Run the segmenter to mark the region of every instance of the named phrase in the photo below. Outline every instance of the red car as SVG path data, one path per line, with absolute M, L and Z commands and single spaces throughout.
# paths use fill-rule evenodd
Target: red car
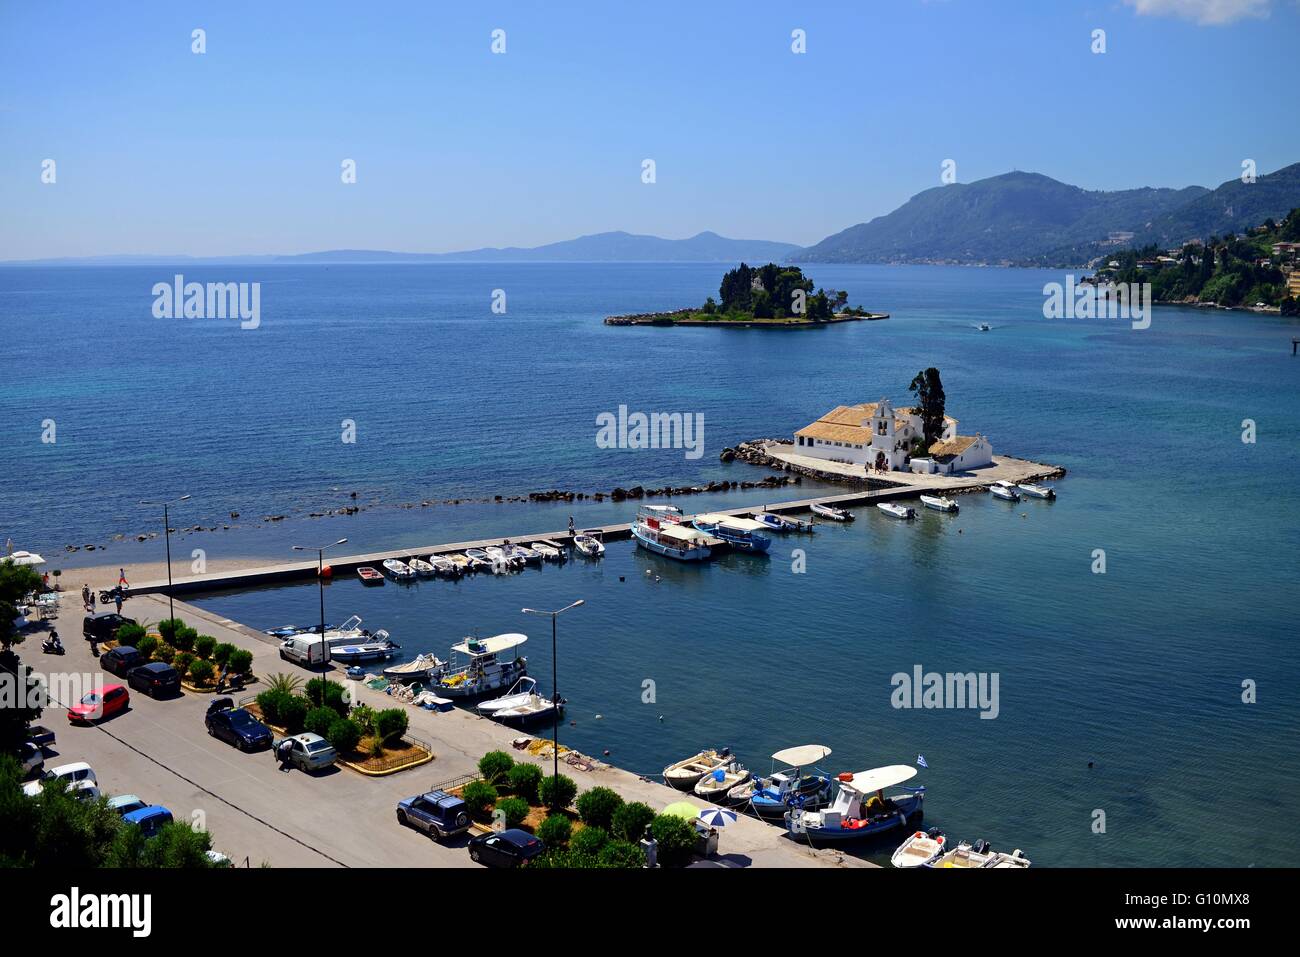
M 79 703 L 69 708 L 68 717 L 70 722 L 91 722 L 110 717 L 126 709 L 129 704 L 129 693 L 127 687 L 121 684 L 108 684 L 97 690 L 86 694 Z

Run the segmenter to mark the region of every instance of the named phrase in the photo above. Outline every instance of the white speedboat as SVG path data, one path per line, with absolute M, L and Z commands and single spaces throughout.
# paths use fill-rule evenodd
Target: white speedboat
M 471 569 L 476 571 L 483 570 L 494 570 L 491 559 L 487 555 L 482 549 L 474 548 L 470 548 L 464 553 L 467 561 Z
M 578 532 L 574 537 L 574 546 L 584 557 L 597 558 L 603 557 L 605 549 L 602 539 L 602 532 L 598 529 L 588 529 Z
M 415 572 L 418 577 L 432 577 L 435 573 L 435 566 L 418 558 L 414 558 L 407 559 L 407 564 L 411 570 Z
M 928 862 L 923 866 L 934 869 L 979 869 L 994 868 L 1009 869 L 1016 868 L 1021 869 L 1029 867 L 1031 863 L 1019 848 L 1009 854 L 993 851 L 987 841 L 979 840 L 972 843 L 963 842 Z
M 403 683 L 427 680 L 446 664 L 432 654 L 421 654 L 411 661 L 385 668 L 382 672 L 383 676 L 389 680 Z
M 514 650 L 527 641 L 527 635 L 512 633 L 482 639 L 468 638 L 452 647 L 453 661 L 439 674 L 435 676 L 429 690 L 440 696 L 455 699 L 480 698 L 510 686 L 526 672 L 527 659 Z M 503 660 L 502 655 L 514 655 Z
M 728 803 L 728 795 L 731 790 L 748 781 L 752 775 L 749 770 L 737 762 L 733 762 L 725 767 L 715 769 L 705 774 L 694 786 L 693 792 L 696 796 L 716 804 Z
M 946 837 L 936 828 L 932 828 L 929 833 L 918 830 L 904 840 L 891 856 L 891 864 L 897 868 L 914 868 L 923 866 L 943 854 L 945 849 Z
M 1055 499 L 1056 493 L 1054 487 L 1028 483 L 1020 483 L 1017 487 L 1023 493 L 1031 497 L 1050 500 Z
M 556 561 L 561 558 L 561 554 L 560 550 L 544 542 L 532 542 L 529 547 L 541 556 L 544 561 Z
M 728 748 L 706 750 L 670 765 L 664 769 L 663 774 L 666 783 L 679 790 L 691 790 L 707 773 L 720 768 L 724 768 L 734 760 Z
M 503 574 L 508 571 L 510 566 L 503 556 L 493 557 L 484 549 L 472 548 L 466 550 L 466 555 L 471 561 L 478 563 L 473 567 L 491 570 L 495 574 Z
M 755 520 L 774 530 L 784 532 L 809 532 L 813 531 L 813 524 L 790 518 L 774 513 L 761 511 L 754 514 Z
M 991 326 L 987 323 L 981 323 L 978 327 L 979 331 L 986 332 L 991 330 Z
M 905 520 L 909 520 L 915 518 L 915 510 L 909 506 L 904 506 L 893 503 L 877 503 L 877 508 L 884 513 L 892 517 Z
M 395 580 L 400 581 L 409 581 L 416 578 L 416 573 L 411 567 L 401 560 L 395 559 L 388 559 L 381 562 L 386 573 Z
M 508 724 L 523 725 L 562 717 L 565 703 L 563 699 L 555 701 L 533 693 L 527 696 L 522 702 L 511 707 L 499 709 L 491 715 L 494 719 Z
M 330 657 L 342 663 L 356 664 L 387 660 L 393 657 L 396 652 L 400 650 L 400 646 L 387 638 L 385 633 L 381 631 L 365 641 L 334 646 L 330 650 Z
M 906 765 L 897 765 L 837 775 L 838 791 L 832 804 L 821 811 L 794 806 L 785 815 L 786 826 L 792 837 L 814 844 L 820 844 L 860 840 L 895 828 L 906 827 L 909 820 L 922 814 L 925 787 L 917 786 L 887 797 L 883 791 L 906 782 L 917 774 L 917 768 Z
M 433 572 L 446 577 L 455 577 L 462 573 L 462 568 L 449 557 L 438 555 L 431 555 L 428 562 Z
M 525 564 L 539 564 L 543 561 L 541 553 L 534 549 L 526 546 L 516 544 L 509 547 L 508 552 L 511 556 Z
M 524 703 L 528 698 L 536 692 L 537 684 L 536 679 L 526 675 L 518 679 L 505 695 L 478 703 L 475 710 L 482 715 L 489 716 L 500 710 L 517 706 Z
M 509 569 L 513 569 L 522 567 L 524 563 L 522 559 L 516 557 L 502 546 L 487 546 L 484 551 L 494 566 L 503 563 Z
M 989 490 L 993 496 L 1006 501 L 1019 502 L 1021 495 L 1014 484 L 1006 481 L 999 481 L 990 486 Z
M 938 496 L 921 495 L 920 500 L 925 507 L 939 511 L 951 513 L 958 513 L 960 509 L 959 505 L 956 501 L 946 497 Z
M 849 511 L 826 504 L 819 503 L 815 503 L 810 506 L 810 510 L 813 514 L 826 519 L 839 522 L 849 522 L 854 521 L 855 516 Z

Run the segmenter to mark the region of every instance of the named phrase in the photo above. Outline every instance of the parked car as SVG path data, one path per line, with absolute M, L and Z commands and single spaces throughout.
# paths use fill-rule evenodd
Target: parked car
M 22 768 L 24 777 L 40 774 L 44 768 L 44 751 L 32 742 L 25 742 L 21 745 L 19 758 Z
M 312 733 L 304 733 L 281 739 L 275 743 L 273 752 L 277 758 L 304 771 L 318 770 L 331 766 L 336 762 L 338 755 L 334 747 L 320 735 Z
M 42 725 L 30 725 L 27 734 L 27 740 L 43 750 L 47 750 L 55 744 L 56 739 L 55 732 Z
M 120 678 L 127 678 L 131 670 L 144 664 L 147 660 L 134 646 L 119 646 L 102 653 L 99 660 L 102 669 Z
M 87 723 L 111 717 L 129 707 L 129 693 L 125 685 L 117 684 L 104 685 L 101 689 L 87 693 L 78 704 L 71 706 L 68 711 L 69 721 L 75 723 Z
M 145 664 L 130 671 L 127 681 L 130 687 L 143 692 L 154 698 L 178 694 L 180 690 L 180 676 L 172 665 L 160 661 Z
M 111 796 L 107 802 L 109 808 L 124 816 L 132 812 L 148 807 L 148 802 L 133 794 Z
M 469 841 L 468 847 L 471 860 L 482 865 L 495 868 L 507 868 L 518 867 L 545 851 L 545 846 L 539 838 L 521 829 L 507 829 L 505 830 L 476 836 Z
M 114 612 L 102 612 L 85 616 L 83 620 L 83 637 L 87 640 L 97 642 L 106 642 L 115 638 L 118 630 L 125 624 L 137 624 L 134 620 Z
M 86 762 L 73 762 L 44 771 L 39 778 L 23 785 L 24 793 L 30 796 L 39 795 L 43 787 L 47 782 L 64 781 L 71 783 L 86 781 L 92 784 L 97 784 L 96 776 L 92 767 Z
M 245 709 L 233 707 L 233 701 L 228 697 L 215 699 L 209 706 L 205 719 L 205 724 L 210 735 L 246 751 L 259 750 L 272 744 L 273 736 L 269 728 Z
M 173 816 L 169 809 L 154 804 L 123 814 L 123 822 L 140 827 L 146 838 L 156 836 L 164 825 L 173 822 Z
M 436 839 L 440 839 L 464 833 L 470 826 L 470 820 L 464 800 L 439 789 L 399 801 L 396 812 L 398 823 L 423 832 Z

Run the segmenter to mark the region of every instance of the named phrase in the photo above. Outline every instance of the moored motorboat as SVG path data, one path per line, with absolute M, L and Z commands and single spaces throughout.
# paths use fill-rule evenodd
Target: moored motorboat
M 942 496 L 938 496 L 920 495 L 920 500 L 925 507 L 939 511 L 951 513 L 958 513 L 960 509 L 959 505 L 955 500 Z
M 485 638 L 468 638 L 452 647 L 453 661 L 434 678 L 430 690 L 448 698 L 479 698 L 511 685 L 526 672 L 527 658 L 518 655 L 503 661 L 500 656 L 510 653 L 527 641 L 527 635 L 512 633 Z
M 891 856 L 891 864 L 897 868 L 913 868 L 922 866 L 940 856 L 945 850 L 946 839 L 943 833 L 936 828 L 931 828 L 929 832 L 918 830 L 904 840 Z
M 761 511 L 754 514 L 754 519 L 772 530 L 783 532 L 810 532 L 814 529 L 812 523 L 808 523 L 766 511 Z
M 1013 483 L 1003 480 L 995 483 L 988 488 L 993 496 L 1006 501 L 1019 502 L 1021 495 Z
M 1027 869 L 1031 863 L 1019 848 L 1009 854 L 1002 852 L 994 852 L 987 841 L 977 840 L 973 842 L 962 842 L 924 864 L 925 867 L 933 869 Z
M 416 578 L 416 573 L 411 567 L 404 562 L 398 559 L 387 559 L 381 563 L 387 574 L 397 581 L 410 581 Z
M 356 569 L 358 576 L 364 585 L 372 586 L 377 585 L 382 585 L 386 582 L 384 576 L 374 568 L 370 566 L 361 566 Z
M 751 519 L 715 513 L 703 513 L 693 517 L 692 525 L 698 530 L 722 540 L 738 550 L 756 553 L 766 553 L 771 544 L 771 537 L 765 533 L 768 528 L 764 523 Z
M 753 777 L 731 789 L 727 795 L 729 802 L 742 805 L 761 818 L 779 822 L 792 807 L 820 808 L 830 801 L 832 789 L 830 776 L 813 766 L 813 773 L 805 774 L 803 768 L 814 765 L 833 753 L 829 747 L 814 744 L 784 749 L 772 754 L 773 772 L 767 777 Z M 777 765 L 782 765 L 782 770 L 776 770 Z
M 693 792 L 696 796 L 716 804 L 729 804 L 729 792 L 750 779 L 752 775 L 750 771 L 742 765 L 734 761 L 727 766 L 714 769 L 708 772 L 694 785 Z
M 876 504 L 877 509 L 886 514 L 892 517 L 904 520 L 909 520 L 915 518 L 916 512 L 912 507 L 899 505 L 895 503 L 886 502 Z
M 509 547 L 508 554 L 526 564 L 539 564 L 543 561 L 541 553 L 530 547 L 516 544 Z
M 558 561 L 562 556 L 561 551 L 553 546 L 544 542 L 532 542 L 529 547 L 536 552 L 546 561 Z
M 585 529 L 574 535 L 574 546 L 584 557 L 595 558 L 604 557 L 605 547 L 602 540 L 603 534 L 599 529 Z
M 399 645 L 385 637 L 379 637 L 380 633 L 368 640 L 362 642 L 332 646 L 330 650 L 330 656 L 337 661 L 348 663 L 361 663 L 385 660 L 389 659 L 400 649 Z
M 632 533 L 639 547 L 660 555 L 682 561 L 693 562 L 704 561 L 712 556 L 712 544 L 719 544 L 718 540 L 688 525 L 681 510 L 672 505 L 647 505 L 641 507 L 632 526 Z
M 496 698 L 482 701 L 476 705 L 476 711 L 481 714 L 490 716 L 499 710 L 516 706 L 525 702 L 529 696 L 535 693 L 538 684 L 535 678 L 526 675 L 519 678 L 506 694 Z
M 460 565 L 447 556 L 437 555 L 431 555 L 428 562 L 434 573 L 446 577 L 455 577 L 463 573 L 466 568 Z
M 453 553 L 442 557 L 452 564 L 456 571 L 456 574 L 463 574 L 474 569 L 475 563 L 463 554 L 457 553 Z
M 516 557 L 511 553 L 507 551 L 505 546 L 488 546 L 483 550 L 494 565 L 494 569 L 502 564 L 508 569 L 514 569 L 521 568 L 524 563 L 522 559 Z
M 795 806 L 785 816 L 786 825 L 792 836 L 815 844 L 858 840 L 893 829 L 907 826 L 908 822 L 922 813 L 925 788 L 920 786 L 887 797 L 883 791 L 906 782 L 917 774 L 917 768 L 906 765 L 895 765 L 860 772 L 837 775 L 837 794 L 830 806 L 820 811 Z
M 428 680 L 431 676 L 446 664 L 432 654 L 421 654 L 411 661 L 385 668 L 382 672 L 382 676 L 392 681 L 403 683 Z
M 500 563 L 494 563 L 492 559 L 482 548 L 471 548 L 466 550 L 465 555 L 474 570 L 490 570 L 495 573 L 502 573 L 507 569 Z
M 1023 493 L 1031 497 L 1050 500 L 1055 499 L 1056 495 L 1055 489 L 1050 486 L 1046 486 L 1033 483 L 1019 483 L 1017 487 Z
M 666 783 L 679 790 L 691 790 L 708 773 L 719 768 L 723 768 L 733 760 L 729 748 L 704 750 L 690 757 L 669 765 L 663 770 L 663 776 Z
M 555 701 L 534 693 L 526 696 L 524 700 L 510 707 L 499 709 L 490 715 L 494 719 L 508 724 L 523 725 L 562 717 L 565 703 L 563 698 Z
M 827 504 L 815 503 L 810 506 L 810 510 L 814 515 L 834 521 L 841 522 L 849 522 L 854 521 L 855 517 L 851 512 Z
M 417 558 L 413 557 L 408 559 L 406 563 L 413 572 L 420 577 L 432 577 L 435 573 L 435 565 Z

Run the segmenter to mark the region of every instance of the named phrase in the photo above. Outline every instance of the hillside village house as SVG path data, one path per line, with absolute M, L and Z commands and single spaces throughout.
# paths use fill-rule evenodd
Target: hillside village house
M 894 408 L 887 398 L 879 402 L 837 407 L 795 433 L 795 451 L 800 454 L 833 462 L 862 465 L 866 471 L 893 471 L 908 470 L 919 473 L 949 474 L 993 464 L 991 443 L 981 435 L 960 437 L 957 433 L 957 420 L 945 415 L 942 436 L 932 445 L 928 458 L 911 458 L 911 450 L 924 440 L 920 412 L 912 408 Z

